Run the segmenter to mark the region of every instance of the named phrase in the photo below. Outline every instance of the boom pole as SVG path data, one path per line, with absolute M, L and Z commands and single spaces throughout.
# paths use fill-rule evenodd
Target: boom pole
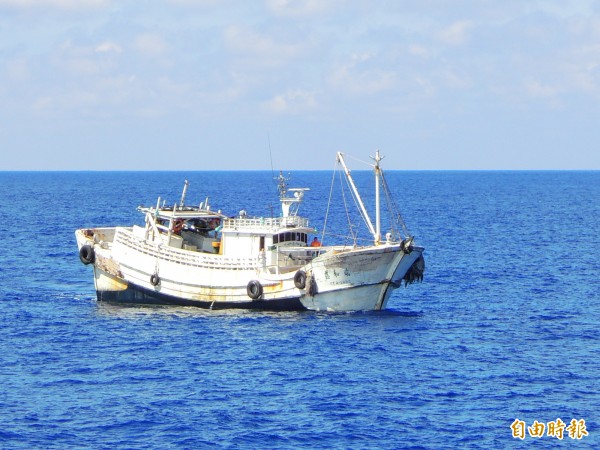
M 375 245 L 379 244 L 379 240 L 377 232 L 373 226 L 367 211 L 365 207 L 359 194 L 349 170 L 345 163 L 342 152 L 337 152 L 337 158 L 343 168 L 347 178 L 350 183 L 352 189 L 355 196 L 357 200 L 362 214 L 366 224 L 369 229 L 375 240 Z

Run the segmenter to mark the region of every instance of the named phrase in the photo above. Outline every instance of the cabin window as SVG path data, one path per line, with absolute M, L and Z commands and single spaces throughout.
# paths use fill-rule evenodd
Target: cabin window
M 265 236 L 260 236 L 259 243 L 259 249 L 260 251 L 264 251 L 265 247 Z
M 306 233 L 296 232 L 285 232 L 278 235 L 273 235 L 273 244 L 275 244 L 293 241 L 298 242 L 308 243 L 308 236 Z

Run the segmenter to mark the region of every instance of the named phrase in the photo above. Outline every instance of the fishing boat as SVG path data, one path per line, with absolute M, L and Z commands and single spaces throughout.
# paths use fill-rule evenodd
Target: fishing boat
M 169 304 L 217 309 L 240 308 L 279 311 L 288 310 L 343 311 L 381 310 L 385 308 L 394 289 L 423 279 L 424 266 L 423 247 L 416 245 L 414 238 L 407 233 L 400 215 L 396 213 L 386 215 L 395 221 L 382 237 L 381 191 L 389 198 L 389 191 L 380 163 L 382 158 L 377 150 L 372 164 L 375 182 L 375 223 L 371 220 L 342 154 L 337 153 L 337 160 L 359 212 L 370 234 L 370 242 L 360 244 L 355 237 L 350 243 L 327 243 L 327 217 L 319 240 L 308 219 L 299 215 L 299 208 L 310 188 L 287 188 L 287 179 L 280 172 L 278 185 L 281 213 L 276 217 L 250 217 L 244 210 L 232 216 L 213 209 L 207 198 L 197 206 L 185 205 L 189 183 L 186 179 L 179 204 L 168 205 L 159 197 L 154 206 L 136 208 L 144 217 L 144 225 L 78 229 L 75 233 L 81 262 L 93 268 L 95 288 L 98 301 L 148 304 Z M 402 235 L 398 221 L 406 231 Z

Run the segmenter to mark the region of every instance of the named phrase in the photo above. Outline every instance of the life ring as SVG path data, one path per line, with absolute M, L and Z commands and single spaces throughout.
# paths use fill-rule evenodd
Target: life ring
M 84 265 L 92 264 L 95 260 L 95 252 L 92 246 L 86 244 L 86 245 L 82 246 L 79 252 L 79 256 L 81 261 Z
M 263 288 L 259 281 L 255 280 L 253 280 L 248 283 L 247 288 L 247 294 L 252 300 L 256 300 L 263 296 Z
M 183 225 L 184 223 L 183 219 L 178 219 L 174 221 L 172 230 L 175 234 L 179 234 L 183 229 Z
M 156 287 L 157 286 L 160 284 L 160 277 L 155 272 L 150 278 L 150 283 L 154 286 Z
M 296 288 L 300 289 L 304 289 L 306 285 L 306 273 L 302 270 L 298 270 L 294 276 L 294 284 Z

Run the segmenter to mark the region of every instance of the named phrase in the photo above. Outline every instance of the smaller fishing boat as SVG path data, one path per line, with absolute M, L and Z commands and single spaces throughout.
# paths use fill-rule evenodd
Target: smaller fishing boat
M 385 309 L 393 289 L 422 280 L 424 269 L 423 248 L 415 244 L 396 210 L 386 215 L 392 222 L 382 236 L 381 191 L 385 192 L 389 205 L 391 196 L 380 165 L 381 158 L 378 150 L 374 158 L 375 198 L 375 223 L 371 220 L 342 154 L 338 153 L 337 158 L 359 211 L 370 233 L 372 242 L 359 246 L 355 233 L 351 244 L 324 245 L 318 238 L 308 219 L 300 216 L 298 210 L 309 188 L 288 188 L 285 176 L 279 175 L 279 196 L 282 211 L 278 217 L 249 217 L 243 210 L 233 217 L 211 207 L 208 198 L 197 206 L 186 205 L 188 185 L 186 180 L 179 204 L 167 205 L 159 198 L 154 207 L 137 207 L 144 218 L 144 225 L 78 229 L 75 233 L 81 262 L 93 268 L 95 287 L 98 301 L 195 306 L 213 309 L 236 308 L 271 310 L 360 311 Z M 324 242 L 327 235 L 324 230 L 321 236 Z

